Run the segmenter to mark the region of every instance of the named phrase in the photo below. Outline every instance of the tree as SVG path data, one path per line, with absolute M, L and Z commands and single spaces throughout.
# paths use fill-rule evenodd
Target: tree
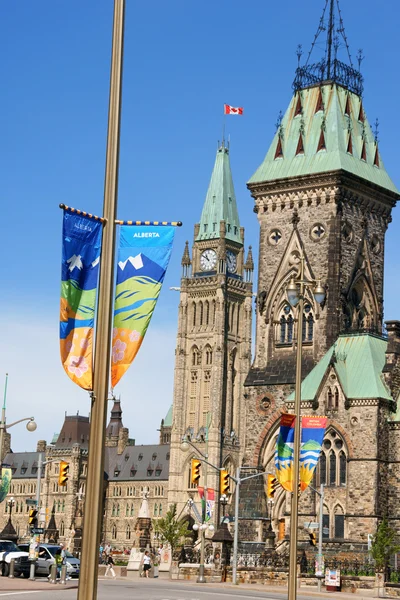
M 155 532 L 159 534 L 162 542 L 168 543 L 170 545 L 172 554 L 182 539 L 190 535 L 186 522 L 179 521 L 176 517 L 176 503 L 170 506 L 165 518 L 158 519 L 155 523 Z
M 370 553 L 375 562 L 377 570 L 382 571 L 382 570 L 387 571 L 389 562 L 392 555 L 400 551 L 400 546 L 396 540 L 397 533 L 388 523 L 386 516 L 378 526 L 374 537 L 373 535 Z

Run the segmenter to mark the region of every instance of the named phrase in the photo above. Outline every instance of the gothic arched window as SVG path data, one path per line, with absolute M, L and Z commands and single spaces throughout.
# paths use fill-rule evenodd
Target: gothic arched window
M 60 536 L 63 537 L 64 537 L 65 532 L 65 528 L 64 521 L 61 521 L 60 526 Z
M 329 456 L 329 485 L 333 486 L 336 485 L 336 466 L 337 460 L 335 452 L 332 450 Z
M 117 528 L 115 524 L 112 527 L 112 538 L 114 541 L 117 537 Z
M 294 320 L 291 314 L 290 314 L 287 319 L 287 339 L 288 343 L 291 343 L 293 340 L 293 328 Z
M 342 450 L 339 455 L 339 482 L 341 486 L 345 486 L 346 485 L 347 473 L 347 459 L 345 454 Z
M 333 397 L 331 388 L 329 387 L 327 391 L 327 409 L 329 410 L 333 408 Z
M 339 407 L 339 391 L 337 387 L 335 385 L 335 394 L 334 392 L 335 401 L 334 405 L 335 409 L 338 409 Z
M 130 510 L 130 516 L 133 517 L 134 515 L 134 505 L 132 502 Z
M 327 482 L 326 475 L 326 456 L 324 452 L 322 452 L 320 456 L 319 462 L 320 474 L 320 482 L 321 486 L 322 484 L 326 485 L 326 480 Z
M 206 301 L 205 304 L 205 311 L 206 313 L 205 320 L 207 327 L 209 324 L 210 308 L 209 301 Z
M 193 327 L 197 326 L 196 325 L 196 316 L 197 309 L 196 304 L 194 301 L 192 305 L 193 317 Z
M 126 539 L 129 540 L 130 540 L 131 536 L 131 530 L 129 525 L 127 525 L 126 530 Z
M 199 325 L 201 326 L 203 325 L 204 309 L 203 303 L 204 302 L 200 301 L 199 310 L 200 314 L 199 321 Z
M 154 504 L 154 516 L 157 517 L 158 515 L 158 505 L 156 504 Z

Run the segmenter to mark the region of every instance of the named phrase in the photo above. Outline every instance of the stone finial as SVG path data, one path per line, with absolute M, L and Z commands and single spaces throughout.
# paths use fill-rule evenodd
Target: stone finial
M 185 243 L 185 247 L 182 258 L 181 263 L 182 266 L 187 266 L 188 268 L 191 264 L 191 261 L 189 251 L 189 243 L 187 240 Z
M 300 217 L 298 216 L 298 212 L 297 208 L 294 208 L 293 213 L 291 220 L 292 225 L 293 223 L 293 228 L 297 230 L 297 226 L 300 220 Z
M 252 246 L 249 246 L 248 255 L 247 254 L 247 259 L 244 265 L 244 268 L 249 271 L 253 271 L 254 269 L 254 262 L 252 252 Z

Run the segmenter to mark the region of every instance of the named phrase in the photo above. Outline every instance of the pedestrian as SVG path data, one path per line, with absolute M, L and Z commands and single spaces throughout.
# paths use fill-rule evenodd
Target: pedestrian
M 58 547 L 55 553 L 55 561 L 57 569 L 57 579 L 60 579 L 61 575 L 61 570 L 63 558 L 61 553 L 62 551 L 61 546 L 59 549 Z
M 114 579 L 116 578 L 116 574 L 113 568 L 114 564 L 115 564 L 113 559 L 111 553 L 106 557 L 106 563 L 107 567 L 105 573 L 105 577 L 109 576 L 108 575 L 108 572 L 111 571 L 111 574 Z
M 62 559 L 61 566 L 62 566 L 66 565 L 67 561 L 66 560 L 66 554 L 65 545 L 62 543 L 60 543 L 61 555 Z M 66 573 L 66 580 L 70 580 L 71 578 L 68 573 L 67 571 Z
M 150 577 L 149 576 L 149 571 L 151 568 L 151 558 L 148 551 L 145 551 L 145 553 L 143 557 L 143 570 L 146 578 Z

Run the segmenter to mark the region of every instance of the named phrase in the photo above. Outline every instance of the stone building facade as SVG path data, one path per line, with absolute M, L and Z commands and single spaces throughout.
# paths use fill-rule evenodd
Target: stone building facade
M 0 531 L 6 525 L 9 515 L 11 498 L 13 499 L 12 512 L 12 523 L 21 541 L 29 538 L 29 510 L 33 507 L 25 502 L 36 499 L 38 480 L 39 454 L 43 464 L 40 481 L 40 500 L 37 525 L 45 529 L 44 537 L 46 541 L 64 542 L 72 551 L 79 552 L 81 547 L 85 501 L 89 432 L 89 418 L 78 414 L 65 417 L 60 433 L 48 444 L 44 441 L 38 441 L 36 452 L 9 452 L 9 439 L 4 462 L 12 468 L 12 481 L 8 495 L 3 503 L 0 513 Z M 158 519 L 168 511 L 167 497 L 168 493 L 169 444 L 135 446 L 135 440 L 129 438 L 129 430 L 123 426 L 121 403 L 115 399 L 106 433 L 105 476 L 104 483 L 104 518 L 102 526 L 102 539 L 118 549 L 135 546 L 135 526 L 143 496 L 144 487 L 148 489 L 148 498 L 152 519 Z M 60 461 L 66 461 L 69 466 L 67 486 L 58 486 Z M 170 426 L 170 415 L 163 420 L 165 432 Z
M 223 142 L 218 150 L 200 221 L 195 227 L 191 258 L 187 242 L 183 253 L 175 368 L 173 418 L 171 437 L 171 462 L 169 480 L 169 503 L 176 503 L 179 513 L 190 497 L 199 504 L 198 488 L 192 485 L 190 478 L 191 459 L 197 454 L 193 451 L 182 453 L 181 443 L 184 436 L 206 454 L 211 464 L 220 465 L 233 475 L 239 463 L 246 435 L 245 410 L 242 388 L 250 366 L 251 354 L 252 278 L 254 266 L 250 249 L 246 260 L 244 250 L 244 230 L 240 226 L 229 160 L 229 150 Z M 218 490 L 219 480 L 217 471 L 203 463 L 199 486 Z

